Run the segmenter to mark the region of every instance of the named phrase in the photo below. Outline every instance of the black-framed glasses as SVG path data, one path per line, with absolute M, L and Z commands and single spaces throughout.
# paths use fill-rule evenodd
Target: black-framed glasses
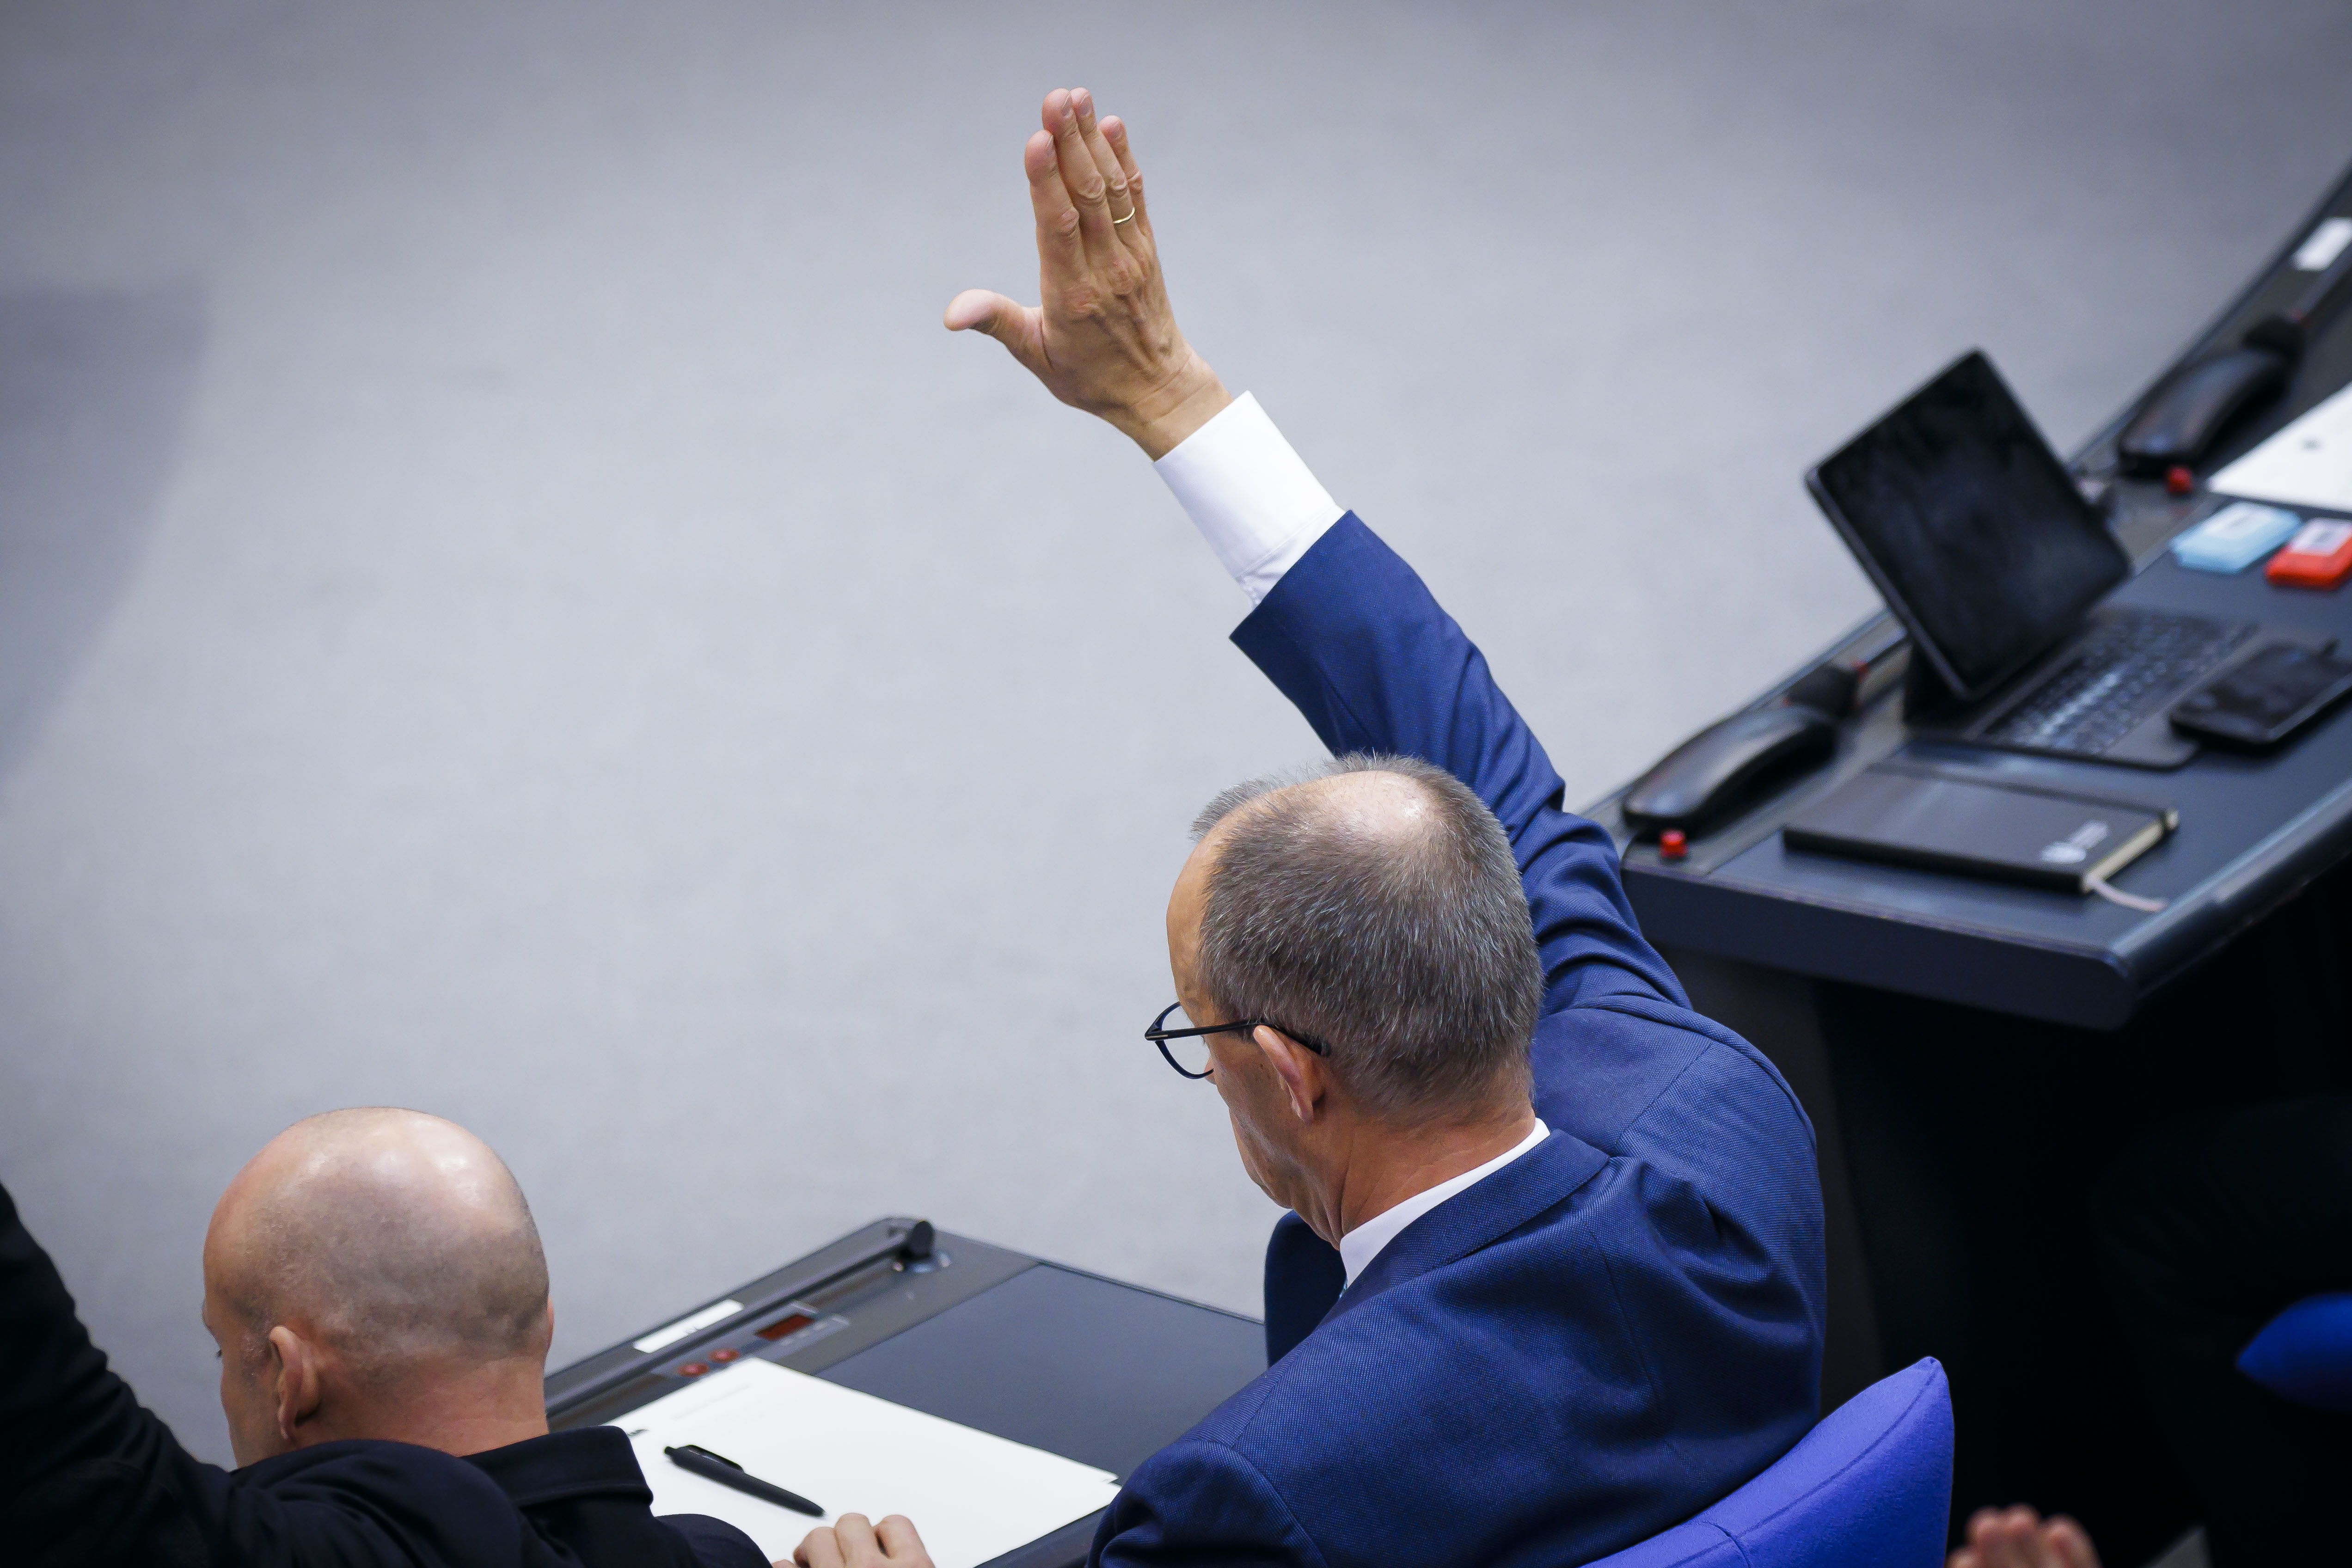
M 1181 1007 L 1181 1001 L 1165 1007 L 1144 1032 L 1144 1038 L 1155 1044 L 1170 1066 L 1183 1078 L 1196 1079 L 1209 1077 L 1213 1065 L 1206 1037 L 1221 1033 L 1233 1032 L 1246 1034 L 1261 1025 L 1273 1027 L 1320 1057 L 1329 1055 L 1326 1045 L 1265 1018 L 1242 1019 L 1217 1025 L 1171 1029 L 1165 1026 L 1165 1020 Z

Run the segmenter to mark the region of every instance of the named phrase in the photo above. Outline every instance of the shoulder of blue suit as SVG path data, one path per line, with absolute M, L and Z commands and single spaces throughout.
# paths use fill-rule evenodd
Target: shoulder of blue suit
M 1538 1111 L 1555 1134 L 1526 1156 L 1423 1215 L 1388 1246 L 1306 1341 L 1133 1477 L 1100 1532 L 1107 1561 L 1145 1563 L 1213 1551 L 1246 1563 L 1561 1564 L 1599 1557 L 1675 1524 L 1755 1475 L 1800 1438 L 1811 1423 L 1819 1373 L 1821 1239 L 1810 1126 L 1778 1073 L 1738 1037 L 1674 1004 L 1633 994 L 1561 1010 L 1538 1028 Z

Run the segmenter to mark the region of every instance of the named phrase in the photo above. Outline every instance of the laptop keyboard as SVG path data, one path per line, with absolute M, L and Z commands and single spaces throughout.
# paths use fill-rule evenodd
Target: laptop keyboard
M 1980 734 L 1987 742 L 2037 750 L 2094 756 L 2106 751 L 2195 679 L 2218 665 L 2257 630 L 2253 626 L 2159 612 L 2119 608 L 2107 617 L 2020 701 Z

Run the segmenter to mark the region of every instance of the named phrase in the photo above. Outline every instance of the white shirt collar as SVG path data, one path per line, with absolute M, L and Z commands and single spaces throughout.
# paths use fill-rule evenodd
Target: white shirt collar
M 1549 1129 L 1538 1119 L 1530 1133 L 1515 1147 L 1479 1166 L 1408 1197 L 1343 1235 L 1339 1245 L 1349 1287 L 1395 1237 L 1419 1217 L 1526 1154 L 1549 1135 Z

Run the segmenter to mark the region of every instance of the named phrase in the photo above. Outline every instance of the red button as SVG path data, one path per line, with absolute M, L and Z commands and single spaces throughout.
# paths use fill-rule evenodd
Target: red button
M 2168 492 L 2175 497 L 2187 496 L 2195 489 L 2195 475 L 2187 466 L 2176 465 L 2168 469 L 2166 475 L 2165 483 Z
M 740 1352 L 730 1348 L 723 1348 L 712 1352 L 710 1358 L 712 1363 L 723 1364 L 740 1359 Z
M 1687 841 L 1684 831 L 1676 829 L 1668 829 L 1662 834 L 1659 842 L 1659 852 L 1662 858 L 1670 861 L 1682 859 L 1687 855 Z
M 710 1369 L 703 1363 L 688 1363 L 677 1369 L 679 1375 L 691 1378 L 704 1374 Z

